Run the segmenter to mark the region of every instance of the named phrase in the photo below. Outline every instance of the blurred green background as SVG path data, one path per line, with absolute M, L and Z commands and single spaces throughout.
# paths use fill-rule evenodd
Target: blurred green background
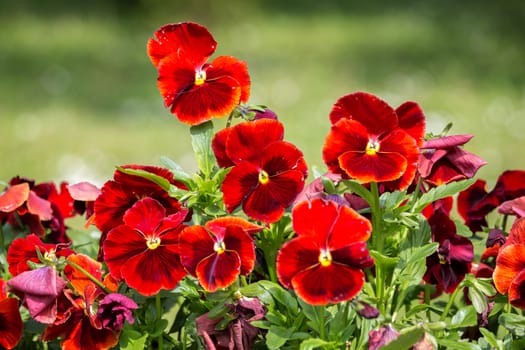
M 0 182 L 19 174 L 40 181 L 91 181 L 99 185 L 112 176 L 114 166 L 128 163 L 159 164 L 160 155 L 167 155 L 191 172 L 195 169 L 188 127 L 179 123 L 163 106 L 156 84 L 156 73 L 146 54 L 146 42 L 158 27 L 166 23 L 192 20 L 207 26 L 218 43 L 216 55 L 232 55 L 248 63 L 252 80 L 252 103 L 269 105 L 285 125 L 286 139 L 302 149 L 309 164 L 322 167 L 321 148 L 329 128 L 328 115 L 332 105 L 341 95 L 360 90 L 376 94 L 395 107 L 407 100 L 418 101 L 427 115 L 428 131 L 439 132 L 449 121 L 454 123 L 452 133 L 471 133 L 476 136 L 465 148 L 490 162 L 478 175 L 493 182 L 504 169 L 525 167 L 525 2 L 518 0 L 484 2 L 451 0 L 370 2 L 358 1 L 277 1 L 221 1 L 93 0 L 88 2 L 59 0 L 1 1 L 0 7 Z M 225 120 L 218 120 L 215 125 L 222 128 Z

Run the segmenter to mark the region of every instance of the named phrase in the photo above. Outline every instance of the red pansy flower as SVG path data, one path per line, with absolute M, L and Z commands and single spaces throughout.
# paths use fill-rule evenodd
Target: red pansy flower
M 476 203 L 480 202 L 487 194 L 486 180 L 477 179 L 470 187 L 458 194 L 457 203 L 457 208 L 458 212 L 466 224 L 472 232 L 477 232 L 482 231 L 482 227 L 487 227 L 486 215 L 494 208 L 492 205 L 486 206 L 477 206 Z
M 447 293 L 453 292 L 457 286 L 463 279 L 465 275 L 470 271 L 474 255 L 472 242 L 467 238 L 457 234 L 454 222 L 445 214 L 441 212 L 435 212 L 428 220 L 432 234 L 432 240 L 439 243 L 438 251 L 427 258 L 427 270 L 423 278 L 428 283 L 435 284 L 439 290 L 443 290 Z
M 460 148 L 471 139 L 474 135 L 455 135 L 453 136 L 446 136 L 436 139 L 426 141 L 422 147 L 423 151 L 420 155 L 418 163 L 418 170 L 421 177 L 428 183 L 435 186 L 474 177 L 480 167 L 486 164 L 486 161 L 475 155 Z
M 159 201 L 152 198 L 144 198 L 135 203 L 125 214 L 123 218 L 124 223 L 110 230 L 103 244 L 103 250 L 105 261 L 111 274 L 118 279 L 122 278 L 130 287 L 134 288 L 141 294 L 148 296 L 156 294 L 161 289 L 171 290 L 176 287 L 178 283 L 186 274 L 180 262 L 178 245 L 179 233 L 184 227 L 183 222 L 187 214 L 187 210 L 182 210 L 166 217 L 166 210 Z
M 67 264 L 64 269 L 64 273 L 72 288 L 81 296 L 85 297 L 85 291 L 90 285 L 90 288 L 98 288 L 98 286 L 80 270 L 70 264 Z M 103 271 L 101 263 L 86 255 L 82 254 L 73 254 L 67 257 L 67 263 L 73 263 L 81 268 L 95 278 L 100 281 L 102 280 L 102 275 Z
M 506 215 L 514 215 L 518 217 L 525 217 L 525 196 L 521 196 L 512 200 L 506 201 L 501 204 L 498 208 L 498 212 L 501 214 Z
M 165 25 L 155 32 L 155 37 L 148 40 L 148 54 L 153 64 L 158 70 L 158 85 L 166 107 L 170 107 L 172 113 L 176 115 L 180 121 L 192 125 L 196 125 L 216 117 L 221 117 L 227 115 L 238 105 L 242 102 L 247 102 L 250 92 L 250 79 L 246 63 L 230 56 L 221 56 L 208 63 L 209 58 L 215 51 L 217 44 L 213 37 L 206 28 L 198 24 L 190 22 Z
M 62 256 L 66 257 L 75 252 L 64 244 L 51 244 L 43 243 L 39 237 L 34 234 L 31 234 L 26 237 L 15 239 L 9 246 L 7 254 L 7 260 L 9 267 L 9 271 L 11 275 L 16 276 L 25 271 L 31 270 L 27 263 L 29 261 L 36 263 L 41 263 L 36 251 L 38 249 L 43 257 L 48 260 L 53 262 L 58 257 Z
M 375 96 L 364 92 L 358 92 L 344 96 L 337 101 L 330 114 L 332 125 L 323 148 L 323 158 L 330 171 L 358 180 L 364 183 L 375 182 L 386 182 L 387 188 L 404 189 L 412 182 L 416 171 L 417 160 L 419 155 L 419 146 L 422 142 L 424 134 L 424 116 L 418 105 L 412 102 L 407 102 L 395 110 L 382 100 Z
M 17 345 L 21 338 L 23 330 L 23 322 L 20 313 L 18 299 L 9 297 L 7 297 L 7 283 L 2 279 L 0 279 L 0 348 L 12 349 Z
M 227 287 L 233 283 L 239 275 L 247 275 L 253 270 L 255 262 L 255 248 L 252 236 L 264 228 L 240 218 L 232 217 L 222 217 L 208 221 L 204 226 L 191 226 L 184 229 L 181 234 L 179 240 L 180 255 L 182 263 L 189 273 L 198 279 L 201 285 L 207 290 L 212 292 L 218 289 Z
M 124 213 L 139 200 L 146 197 L 150 197 L 155 199 L 163 205 L 168 215 L 179 212 L 181 205 L 176 199 L 169 196 L 167 192 L 158 185 L 148 179 L 138 176 L 124 173 L 116 169 L 113 180 L 107 181 L 103 186 L 100 194 L 97 198 L 94 204 L 95 225 L 102 232 L 101 243 L 105 240 L 106 235 L 108 231 L 122 224 Z M 183 186 L 175 181 L 172 173 L 168 170 L 160 167 L 136 165 L 128 165 L 121 167 L 124 168 L 142 170 L 164 178 L 174 185 L 181 187 Z
M 286 288 L 293 288 L 297 295 L 308 303 L 314 305 L 323 305 L 352 299 L 362 289 L 365 277 L 362 268 L 372 267 L 373 263 L 366 246 L 366 242 L 370 235 L 372 226 L 369 221 L 347 206 L 320 199 L 298 203 L 292 211 L 293 228 L 297 236 L 283 245 L 277 255 L 277 272 L 279 280 Z
M 521 218 L 516 220 L 511 228 L 509 236 L 506 243 L 502 246 L 496 260 L 496 265 L 493 276 L 494 283 L 499 293 L 504 294 L 508 294 L 509 302 L 518 308 L 525 309 L 525 218 Z
M 251 218 L 268 223 L 274 222 L 280 219 L 286 209 L 294 200 L 303 188 L 305 179 L 307 175 L 307 168 L 302 152 L 293 145 L 282 140 L 284 132 L 282 124 L 275 120 L 265 118 L 250 122 L 244 122 L 219 132 L 213 141 L 213 148 L 220 166 L 233 166 L 231 170 L 225 177 L 222 186 L 226 208 L 230 212 L 242 204 L 243 211 Z

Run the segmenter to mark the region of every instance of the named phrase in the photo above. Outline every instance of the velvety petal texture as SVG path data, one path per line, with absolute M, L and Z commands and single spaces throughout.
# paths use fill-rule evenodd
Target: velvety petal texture
M 154 66 L 158 68 L 158 87 L 163 98 L 164 103 L 181 122 L 191 125 L 197 125 L 216 117 L 223 117 L 229 114 L 238 104 L 248 102 L 250 91 L 250 79 L 246 63 L 230 56 L 221 56 L 208 63 L 208 59 L 215 51 L 217 44 L 213 37 L 205 27 L 191 22 L 185 22 L 165 25 L 155 32 L 154 38 L 150 39 L 148 43 L 148 54 Z
M 208 221 L 204 226 L 195 225 L 185 228 L 180 235 L 179 242 L 181 261 L 188 272 L 198 279 L 201 285 L 208 291 L 214 291 L 220 288 L 225 288 L 232 284 L 240 274 L 247 275 L 253 270 L 255 262 L 255 248 L 252 235 L 264 229 L 243 219 L 234 217 L 222 217 Z
M 409 102 L 399 107 L 400 117 L 395 110 L 382 100 L 375 96 L 364 92 L 357 92 L 342 97 L 335 104 L 330 115 L 332 126 L 323 146 L 323 158 L 330 171 L 364 183 L 375 182 L 386 183 L 390 190 L 405 189 L 413 180 L 415 174 L 419 150 L 424 134 L 424 116 L 419 106 L 413 102 Z
M 171 290 L 176 287 L 178 283 L 186 274 L 180 262 L 178 244 L 179 233 L 185 227 L 182 223 L 186 215 L 184 211 L 165 217 L 166 211 L 159 201 L 152 198 L 147 197 L 135 203 L 124 215 L 124 224 L 118 226 L 109 232 L 103 244 L 104 258 L 110 272 L 114 277 L 124 279 L 129 286 L 136 289 L 140 293 L 147 296 L 156 294 L 161 289 Z
M 300 298 L 313 305 L 324 305 L 349 300 L 356 296 L 362 288 L 364 283 L 364 273 L 362 269 L 373 266 L 373 260 L 370 256 L 366 247 L 366 241 L 370 235 L 372 226 L 369 221 L 347 206 L 337 203 L 317 198 L 310 201 L 299 202 L 292 211 L 292 223 L 297 236 L 284 244 L 278 252 L 277 261 L 277 272 L 280 283 L 287 288 L 292 288 Z
M 241 206 L 246 215 L 256 220 L 268 223 L 276 222 L 283 216 L 285 208 L 292 204 L 298 194 L 302 191 L 307 173 L 307 168 L 302 152 L 293 145 L 282 140 L 283 136 L 283 125 L 278 121 L 264 118 L 250 122 L 244 122 L 231 127 L 229 132 L 222 132 L 218 140 L 214 141 L 217 158 L 221 160 L 222 165 L 234 165 L 225 177 L 222 186 L 226 208 L 230 212 Z

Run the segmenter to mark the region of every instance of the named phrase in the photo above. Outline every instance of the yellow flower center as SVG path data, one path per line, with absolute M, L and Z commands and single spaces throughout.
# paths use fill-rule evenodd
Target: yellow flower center
M 269 176 L 267 172 L 263 170 L 262 169 L 259 173 L 258 178 L 259 184 L 260 182 L 263 186 L 264 185 L 269 182 Z
M 197 85 L 198 86 L 203 84 L 206 80 L 206 72 L 203 70 L 198 70 L 195 74 L 195 85 Z
M 160 246 L 161 242 L 161 239 L 158 237 L 151 237 L 147 239 L 146 244 L 148 248 L 152 250 L 156 249 Z
M 365 151 L 367 155 L 374 155 L 378 152 L 380 147 L 379 142 L 376 141 L 378 140 L 369 140 L 369 142 L 367 144 Z
M 50 250 L 45 252 L 43 258 L 44 256 L 44 259 L 51 262 L 55 262 L 56 260 L 56 253 L 54 249 L 52 249 Z
M 217 241 L 219 242 L 215 242 L 214 247 L 214 251 L 218 254 L 223 254 L 226 249 L 225 245 L 223 241 Z
M 327 250 L 321 250 L 319 257 L 319 262 L 320 262 L 322 266 L 326 267 L 331 265 L 332 261 L 332 257 L 329 251 Z

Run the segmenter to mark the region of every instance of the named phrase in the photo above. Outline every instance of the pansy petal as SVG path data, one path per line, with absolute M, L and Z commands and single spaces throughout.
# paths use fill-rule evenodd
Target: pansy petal
M 98 196 L 102 191 L 95 185 L 88 182 L 78 182 L 80 183 L 72 184 L 68 185 L 67 187 L 71 196 L 74 200 L 83 201 L 95 201 Z
M 179 251 L 181 262 L 191 275 L 196 276 L 196 268 L 200 261 L 214 253 L 214 246 L 215 242 L 210 233 L 202 226 L 189 226 L 182 231 L 179 237 Z
M 362 269 L 371 267 L 374 263 L 374 261 L 370 255 L 367 247 L 366 242 L 355 242 L 343 247 L 333 250 L 331 250 L 331 254 L 333 261 L 342 264 L 355 268 Z
M 126 263 L 129 258 L 142 253 L 148 249 L 146 243 L 146 238 L 137 231 L 126 225 L 120 225 L 110 231 L 103 243 L 102 249 L 104 253 L 104 260 L 107 265 L 110 272 L 115 278 L 120 279 L 121 277 L 121 269 Z
M 503 202 L 498 208 L 498 213 L 505 215 L 516 215 L 518 218 L 525 217 L 525 196 L 522 196 L 515 199 Z
M 519 272 L 519 273 L 513 280 L 509 288 L 508 293 L 509 302 L 514 306 L 519 308 L 525 311 L 525 268 Z
M 315 238 L 320 243 L 325 243 L 330 232 L 333 224 L 339 214 L 339 210 L 334 202 L 320 199 L 316 199 L 311 201 L 304 201 L 297 204 L 292 211 L 292 217 L 293 229 L 299 236 L 310 236 L 309 240 Z
M 230 167 L 234 165 L 233 161 L 230 159 L 226 152 L 226 142 L 229 135 L 233 128 L 227 127 L 215 133 L 212 142 L 212 148 L 218 164 L 221 167 L 226 168 Z
M 233 127 L 226 141 L 226 153 L 230 160 L 235 164 L 245 161 L 255 162 L 263 155 L 261 151 L 274 142 L 283 140 L 284 134 L 284 126 L 278 121 L 270 119 L 261 119 L 251 122 L 242 122 Z
M 237 253 L 241 261 L 240 274 L 245 275 L 249 274 L 253 270 L 255 263 L 255 247 L 254 242 L 252 237 L 239 226 L 229 226 L 226 231 L 224 237 L 223 242 L 227 251 L 233 251 Z
M 242 218 L 231 216 L 226 216 L 224 217 L 220 217 L 209 221 L 205 223 L 206 228 L 213 232 L 216 236 L 223 237 L 226 231 L 229 226 L 234 226 L 239 227 L 245 232 L 250 235 L 253 235 L 265 228 L 264 227 L 253 223 L 246 220 Z
M 406 169 L 407 165 L 407 159 L 398 153 L 377 153 L 374 155 L 368 155 L 363 152 L 356 152 L 350 151 L 343 154 L 339 157 L 339 165 L 350 177 L 365 183 L 374 182 L 392 181 L 401 177 Z
M 525 219 L 520 218 L 515 221 L 512 226 L 510 230 L 509 236 L 508 236 L 506 245 L 515 244 L 517 244 L 525 246 Z
M 229 286 L 236 280 L 240 273 L 241 263 L 239 255 L 236 252 L 227 250 L 219 254 L 214 254 L 202 260 L 198 265 L 196 269 L 196 275 L 203 288 L 210 292 L 214 292 L 219 288 L 224 288 Z
M 30 190 L 29 183 L 25 182 L 8 187 L 6 191 L 0 196 L 0 212 L 8 213 L 13 211 L 25 203 L 29 196 Z
M 522 245 L 512 244 L 501 249 L 496 260 L 496 265 L 493 276 L 495 286 L 499 293 L 506 294 L 513 280 L 519 273 L 525 269 L 525 262 L 523 258 L 525 255 L 525 246 Z
M 0 347 L 7 349 L 13 349 L 17 345 L 21 338 L 23 330 L 23 322 L 20 313 L 18 300 L 15 298 L 7 298 L 0 301 Z
M 157 84 L 160 93 L 163 98 L 165 107 L 173 106 L 181 95 L 189 93 L 194 86 L 196 71 L 196 67 L 184 57 L 173 55 L 165 58 L 159 66 Z
M 276 268 L 278 277 L 281 284 L 287 288 L 291 288 L 291 282 L 293 277 L 300 272 L 319 264 L 320 246 L 309 236 L 299 236 L 283 244 L 277 255 L 277 259 Z
M 419 105 L 416 102 L 408 101 L 397 107 L 395 111 L 398 117 L 398 123 L 399 127 L 405 131 L 415 140 L 418 147 L 421 147 L 424 141 L 425 131 L 425 116 L 423 111 Z
M 172 55 L 176 55 L 188 57 L 195 65 L 199 65 L 205 62 L 215 51 L 217 44 L 212 36 L 206 28 L 196 23 L 190 22 L 168 24 L 163 26 L 156 31 L 153 38 L 150 38 L 147 44 L 147 51 L 150 58 L 155 67 L 159 66 L 160 61 L 166 57 Z
M 455 135 L 445 136 L 434 139 L 429 140 L 424 142 L 422 148 L 427 149 L 446 149 L 464 145 L 466 143 L 472 139 L 474 135 L 468 134 L 463 134 L 459 135 Z
M 40 220 L 45 221 L 53 219 L 53 211 L 51 205 L 51 203 L 47 200 L 38 196 L 34 191 L 30 191 L 28 196 L 27 203 L 27 208 L 30 213 L 38 216 Z
M 349 207 L 342 205 L 338 207 L 338 214 L 333 223 L 328 240 L 329 249 L 338 249 L 340 248 L 356 242 L 365 242 L 370 236 L 372 229 L 370 221 Z
M 362 270 L 356 269 L 336 263 L 333 263 L 328 266 L 317 265 L 316 267 L 302 271 L 292 278 L 292 283 L 293 289 L 301 299 L 312 305 L 322 305 L 333 304 L 349 300 L 356 296 L 363 287 L 365 278 Z
M 230 56 L 219 56 L 210 63 L 210 66 L 207 70 L 207 79 L 213 80 L 219 78 L 220 76 L 227 75 L 235 79 L 241 91 L 239 102 L 247 102 L 250 96 L 250 88 L 251 84 L 248 69 L 246 62 L 237 59 L 237 58 Z
M 141 295 L 150 296 L 158 293 L 160 289 L 170 290 L 175 288 L 179 282 L 186 274 L 178 256 L 178 248 L 174 245 L 161 245 L 155 249 L 149 249 L 128 259 L 125 265 L 121 267 L 121 272 L 122 276 L 128 285 L 137 290 Z
M 356 120 L 363 124 L 366 128 L 369 134 L 378 136 L 395 128 L 398 126 L 398 119 L 394 109 L 385 102 L 376 96 L 365 92 L 357 92 L 341 97 L 334 105 L 330 114 L 330 119 L 332 124 L 336 124 L 339 120 L 344 118 Z
M 146 235 L 152 234 L 159 225 L 166 214 L 165 208 L 156 200 L 152 198 L 147 197 L 138 201 L 129 209 L 124 213 L 123 220 L 126 225 L 132 227 Z
M 95 278 L 100 281 L 102 280 L 102 273 L 103 271 L 101 263 L 84 254 L 73 254 L 67 257 L 67 261 L 72 262 L 79 266 L 90 274 Z M 88 284 L 97 287 L 92 280 L 86 276 L 84 272 L 82 272 L 76 268 L 69 264 L 64 268 L 64 272 L 68 280 L 71 284 L 74 290 L 84 297 L 85 297 L 84 292 Z
M 223 194 L 223 198 L 227 211 L 231 212 L 241 204 L 245 199 L 257 186 L 259 184 L 258 177 L 259 172 L 256 166 L 248 162 L 244 162 L 235 166 L 226 175 L 221 186 Z

